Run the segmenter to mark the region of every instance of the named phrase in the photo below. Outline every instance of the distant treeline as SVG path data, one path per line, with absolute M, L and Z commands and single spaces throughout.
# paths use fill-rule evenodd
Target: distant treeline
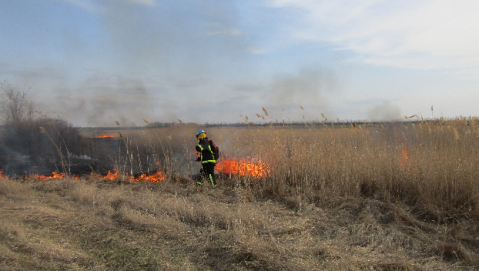
M 393 121 L 376 121 L 372 122 L 348 120 L 349 121 L 341 121 L 337 122 L 327 121 L 317 122 L 319 121 L 303 122 L 280 122 L 258 123 L 251 122 L 231 123 L 210 123 L 198 124 L 200 123 L 156 122 L 150 123 L 145 126 L 136 126 L 124 127 L 120 126 L 100 127 L 78 127 L 79 129 L 92 130 L 130 130 L 156 128 L 166 128 L 174 126 L 182 126 L 186 125 L 190 126 L 213 127 L 238 127 L 242 128 L 253 127 L 279 127 L 302 128 L 323 128 L 327 125 L 329 128 L 340 127 L 348 127 L 360 125 L 374 126 L 379 125 L 384 125 L 396 123 L 401 123 L 408 124 L 422 122 L 417 120 Z M 426 121 L 439 123 L 441 120 L 426 120 Z

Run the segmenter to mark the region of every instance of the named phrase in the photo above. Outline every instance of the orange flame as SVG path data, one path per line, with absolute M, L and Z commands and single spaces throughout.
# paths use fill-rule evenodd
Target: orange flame
M 98 174 L 91 173 L 91 178 L 97 178 L 107 180 L 114 180 L 119 177 L 123 176 L 132 181 L 139 182 L 137 181 L 153 182 L 157 183 L 164 180 L 168 177 L 161 168 L 160 162 L 156 162 L 158 171 L 154 173 L 150 174 L 143 174 L 138 177 L 130 176 L 127 174 L 124 175 L 120 174 L 118 169 L 113 169 L 113 172 L 108 171 L 108 173 L 105 177 Z M 52 176 L 47 176 L 43 175 L 35 174 L 35 178 L 42 180 L 47 180 L 56 178 L 63 179 L 68 178 L 67 173 L 62 173 L 52 172 Z M 8 179 L 8 177 L 3 175 L 3 170 L 0 170 L 0 179 Z M 77 176 L 72 176 L 73 180 L 78 180 L 81 178 Z M 24 179 L 26 180 L 27 178 L 25 175 Z
M 157 182 L 164 181 L 168 176 L 168 174 L 165 174 L 163 170 L 161 170 L 161 166 L 159 162 L 157 162 L 157 167 L 158 165 L 159 170 L 154 173 L 150 174 L 143 174 L 138 177 L 130 176 L 126 173 L 124 176 L 131 181 L 135 181 L 136 182 L 141 181 L 150 182 L 154 182 L 159 183 Z M 105 177 L 91 172 L 91 178 L 98 178 L 106 180 L 114 180 L 122 175 L 120 174 L 118 169 L 114 169 L 113 172 L 108 171 L 108 173 Z M 65 179 L 69 176 L 65 173 L 52 172 L 52 176 L 39 175 L 38 173 L 35 174 L 35 178 L 41 180 L 48 180 L 57 178 L 58 179 Z M 7 180 L 9 179 L 8 176 L 3 175 L 4 171 L 0 169 L 0 179 Z M 71 178 L 75 180 L 79 180 L 81 178 L 78 176 L 72 176 Z M 28 180 L 28 176 L 24 176 L 23 179 Z
M 3 175 L 4 171 L 2 170 L 0 170 L 0 179 L 3 179 L 8 180 L 8 177 Z
M 150 175 L 143 174 L 137 178 L 133 178 L 132 176 L 128 177 L 133 181 L 138 181 L 153 182 L 157 183 L 166 179 L 167 175 L 162 171 L 157 171 L 157 172 Z
M 114 136 L 109 134 L 107 135 L 106 133 L 105 135 L 101 135 L 94 137 L 97 138 L 113 138 Z
M 157 183 L 161 181 L 164 181 L 168 175 L 166 174 L 161 170 L 151 174 L 142 174 L 138 177 L 131 176 L 127 174 L 123 175 L 119 174 L 119 170 L 114 168 L 113 173 L 109 171 L 108 170 L 108 174 L 105 176 L 97 175 L 93 173 L 91 173 L 91 177 L 94 178 L 98 178 L 106 180 L 114 180 L 119 177 L 124 177 L 131 181 L 138 182 L 138 181 L 153 182 Z
M 52 175 L 54 176 L 47 176 L 36 174 L 35 173 L 35 177 L 40 179 L 41 180 L 46 180 L 56 178 L 67 178 L 67 177 L 66 173 L 62 173 L 52 172 Z
M 102 177 L 103 179 L 112 180 L 116 179 L 118 176 L 119 169 L 118 171 L 118 169 L 114 169 L 114 173 L 111 173 L 109 170 L 107 176 Z M 94 175 L 92 172 L 92 177 L 94 177 Z
M 248 159 L 243 158 L 239 160 L 235 158 L 227 158 L 221 160 L 216 166 L 217 171 L 222 174 L 227 174 L 245 176 L 261 177 L 265 177 L 269 175 L 270 171 L 269 166 L 258 158 L 246 158 Z
M 161 165 L 159 161 L 157 161 L 156 164 L 159 170 L 157 172 L 150 174 L 142 174 L 138 177 L 131 176 L 127 174 L 123 176 L 131 181 L 132 181 L 139 182 L 137 181 L 153 182 L 157 183 L 161 181 L 164 181 L 168 175 L 164 173 L 162 169 L 161 170 Z M 94 178 L 94 177 L 103 179 L 108 180 L 114 180 L 119 177 L 122 177 L 121 173 L 120 175 L 118 169 L 114 169 L 113 172 L 108 171 L 108 174 L 106 176 L 102 176 L 91 173 L 91 177 Z

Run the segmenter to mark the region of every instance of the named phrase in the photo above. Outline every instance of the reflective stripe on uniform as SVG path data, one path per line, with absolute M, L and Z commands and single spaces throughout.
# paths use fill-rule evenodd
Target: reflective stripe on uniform
M 203 163 L 201 164 L 210 163 L 216 163 L 216 160 L 206 160 L 201 162 Z
M 215 185 L 212 174 L 209 174 L 210 181 L 213 187 L 216 187 L 216 183 Z
M 199 148 L 201 149 L 200 154 L 200 159 L 202 162 L 202 164 L 207 163 L 216 163 L 216 160 L 207 160 L 203 161 L 203 157 L 202 152 L 204 149 L 202 145 L 200 144 L 198 144 Z M 209 149 L 212 154 L 213 159 L 214 157 L 214 153 L 211 148 L 211 144 L 209 144 Z
M 214 153 L 211 148 L 211 144 L 209 144 L 209 149 L 211 153 L 213 158 L 215 158 Z M 216 160 L 209 160 L 206 162 L 216 163 Z

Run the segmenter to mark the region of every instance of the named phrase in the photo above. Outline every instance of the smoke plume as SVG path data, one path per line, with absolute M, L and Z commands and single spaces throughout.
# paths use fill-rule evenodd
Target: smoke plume
M 401 112 L 400 107 L 388 101 L 384 101 L 383 103 L 374 107 L 369 109 L 368 112 L 368 117 L 370 120 L 381 121 L 392 121 L 401 119 Z

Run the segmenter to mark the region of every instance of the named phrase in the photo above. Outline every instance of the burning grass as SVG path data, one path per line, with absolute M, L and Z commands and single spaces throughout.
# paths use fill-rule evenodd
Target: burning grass
M 104 134 L 106 135 L 101 135 L 94 137 L 97 138 L 113 138 L 116 136 L 109 134 Z
M 156 171 L 149 174 L 142 174 L 137 177 L 128 175 L 127 173 L 125 174 L 120 174 L 118 169 L 114 169 L 111 173 L 110 170 L 106 176 L 102 176 L 98 174 L 92 173 L 91 174 L 91 178 L 94 179 L 101 179 L 114 181 L 113 180 L 121 179 L 122 181 L 139 182 L 141 181 L 146 182 L 150 182 L 157 183 L 165 180 L 168 176 L 168 175 L 164 173 L 161 169 Z M 156 163 L 159 165 L 159 162 Z
M 1 263 L 13 268 L 16 262 L 22 262 L 22 269 L 65 269 L 129 270 L 133 269 L 214 270 L 431 270 L 478 269 L 479 248 L 477 224 L 479 220 L 479 124 L 477 119 L 462 119 L 407 123 L 339 125 L 313 124 L 293 129 L 288 127 L 210 128 L 206 132 L 228 156 L 222 157 L 216 168 L 220 174 L 217 188 L 197 188 L 192 178 L 199 170 L 194 151 L 196 126 L 181 125 L 177 127 L 121 131 L 121 137 L 106 139 L 120 152 L 110 155 L 117 170 L 102 175 L 88 175 L 77 180 L 35 177 L 24 180 L 7 180 L 4 176 L 0 183 L 0 198 L 2 202 L 0 242 Z M 41 236 L 49 246 L 43 250 L 26 236 Z M 156 174 L 162 180 L 157 182 L 147 179 Z
M 252 158 L 244 158 L 240 159 L 234 158 L 224 158 L 220 160 L 215 169 L 221 174 L 237 176 L 249 176 L 261 178 L 262 177 L 266 177 L 270 174 L 270 170 L 268 165 L 259 159 L 257 158 Z

